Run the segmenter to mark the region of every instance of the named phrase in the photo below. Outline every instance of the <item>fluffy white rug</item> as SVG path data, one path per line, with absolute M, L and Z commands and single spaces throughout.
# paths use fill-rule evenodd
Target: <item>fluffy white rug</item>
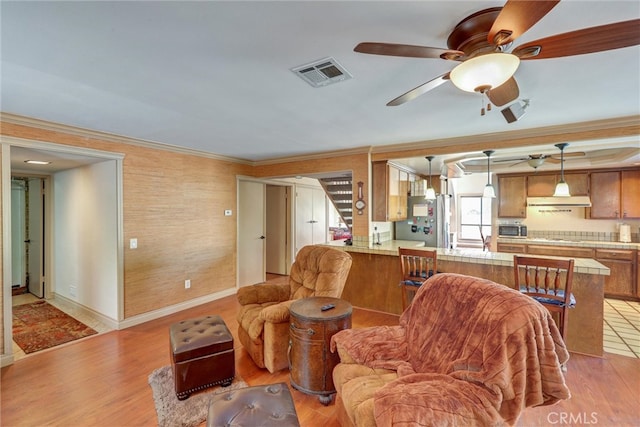
M 230 390 L 247 387 L 248 386 L 237 374 L 230 386 L 226 387 L 218 386 L 210 388 L 193 394 L 187 399 L 182 401 L 178 400 L 175 393 L 173 375 L 171 366 L 164 366 L 153 371 L 149 376 L 148 381 L 151 386 L 158 420 L 159 427 L 193 427 L 198 425 L 205 421 L 207 414 L 209 401 L 212 396 Z

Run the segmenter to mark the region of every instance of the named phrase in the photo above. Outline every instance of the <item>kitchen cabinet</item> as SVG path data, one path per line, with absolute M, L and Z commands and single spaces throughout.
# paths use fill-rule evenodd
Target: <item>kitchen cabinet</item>
M 640 170 L 623 170 L 621 173 L 621 204 L 622 218 L 640 218 Z
M 591 199 L 592 205 L 589 211 L 588 217 L 592 219 L 611 219 L 640 218 L 640 170 L 632 169 L 633 170 L 613 171 L 604 171 L 592 172 L 590 175 Z
M 616 219 L 620 217 L 620 192 L 621 188 L 620 173 L 615 171 L 606 171 L 601 172 L 592 172 L 590 176 L 591 186 L 591 200 L 592 204 L 589 216 L 592 219 Z
M 551 197 L 555 192 L 556 184 L 561 180 L 561 174 L 543 174 L 529 175 L 527 178 L 527 197 Z M 574 173 L 564 173 L 565 181 L 568 185 L 572 196 L 589 196 L 589 175 L 584 172 L 578 172 Z
M 518 253 L 522 254 L 526 253 L 526 245 L 522 244 L 502 243 L 498 242 L 497 247 L 497 251 L 499 252 L 514 253 Z
M 586 247 L 557 246 L 542 245 L 527 245 L 527 253 L 534 255 L 548 255 L 564 257 L 585 258 L 594 258 L 594 249 Z
M 372 164 L 373 196 L 373 202 L 372 221 L 401 221 L 407 218 L 408 197 L 409 185 L 409 171 L 403 169 L 389 162 L 375 162 Z
M 522 218 L 526 218 L 526 199 L 527 195 L 526 180 L 526 175 L 506 175 L 504 176 L 498 175 L 498 217 Z
M 606 297 L 614 297 L 631 298 L 635 299 L 638 295 L 636 285 L 636 263 L 637 251 L 617 249 L 596 249 L 595 259 L 610 269 L 610 276 L 606 277 L 604 291 Z

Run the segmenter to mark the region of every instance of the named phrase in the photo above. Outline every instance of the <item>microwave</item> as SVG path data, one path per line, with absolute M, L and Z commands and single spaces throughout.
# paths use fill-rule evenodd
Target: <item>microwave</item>
M 527 227 L 524 225 L 499 225 L 498 230 L 498 235 L 501 237 L 527 237 Z

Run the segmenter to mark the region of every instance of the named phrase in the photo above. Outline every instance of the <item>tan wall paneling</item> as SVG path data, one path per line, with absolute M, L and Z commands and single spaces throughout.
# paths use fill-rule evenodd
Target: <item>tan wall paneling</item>
M 367 205 L 364 210 L 362 215 L 357 215 L 354 208 L 353 227 L 352 231 L 354 236 L 369 236 L 369 212 L 371 201 L 367 193 L 369 186 L 369 157 L 368 153 L 364 152 L 363 153 L 351 154 L 329 157 L 328 156 L 302 160 L 295 160 L 286 162 L 261 165 L 255 166 L 252 175 L 258 177 L 264 178 L 271 177 L 287 177 L 301 175 L 315 174 L 329 172 L 351 170 L 353 182 L 353 190 L 354 198 L 357 194 L 357 183 L 362 180 L 365 193 L 365 201 Z
M 4 252 L 2 231 L 3 217 L 3 210 L 1 205 L 0 207 L 0 253 L 2 262 L 0 262 L 0 354 L 4 354 L 4 339 L 5 335 L 4 326 L 4 289 L 5 285 L 4 280 L 4 272 L 3 267 L 4 259 Z M 2 163 L 2 153 L 0 149 L 0 178 L 3 172 Z M 0 182 L 0 206 L 3 199 L 3 188 Z
M 109 142 L 11 124 L 2 124 L 3 135 L 116 152 L 125 154 L 123 166 L 124 264 L 124 314 L 127 318 L 223 290 L 235 287 L 236 266 L 236 175 L 246 171 L 247 166 L 227 161 L 114 142 Z M 130 238 L 138 238 L 138 249 L 131 250 L 128 243 Z M 234 209 L 234 216 L 224 216 L 224 209 Z M 184 289 L 184 279 L 191 279 L 191 289 Z

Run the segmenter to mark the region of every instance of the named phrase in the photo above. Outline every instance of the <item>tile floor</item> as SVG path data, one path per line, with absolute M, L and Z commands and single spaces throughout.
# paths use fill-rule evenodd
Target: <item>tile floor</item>
M 605 299 L 604 308 L 604 318 L 603 343 L 605 352 L 613 353 L 626 356 L 640 358 L 640 302 L 635 302 L 609 299 Z
M 604 308 L 604 351 L 631 357 L 640 358 L 640 302 L 605 299 Z M 107 332 L 110 328 L 83 314 L 69 309 L 55 300 L 48 300 L 51 304 L 88 325 L 100 333 Z M 13 297 L 13 305 L 25 304 L 37 300 L 31 293 Z M 24 357 L 25 353 L 14 342 L 13 351 L 15 360 Z
M 83 312 L 56 299 L 49 299 L 48 303 L 94 329 L 99 333 L 109 332 L 112 329 L 99 321 Z M 28 294 L 17 295 L 12 297 L 12 305 L 14 306 L 38 301 L 39 299 L 33 295 L 26 293 Z M 23 350 L 13 341 L 13 352 L 14 360 L 18 360 L 26 356 Z

